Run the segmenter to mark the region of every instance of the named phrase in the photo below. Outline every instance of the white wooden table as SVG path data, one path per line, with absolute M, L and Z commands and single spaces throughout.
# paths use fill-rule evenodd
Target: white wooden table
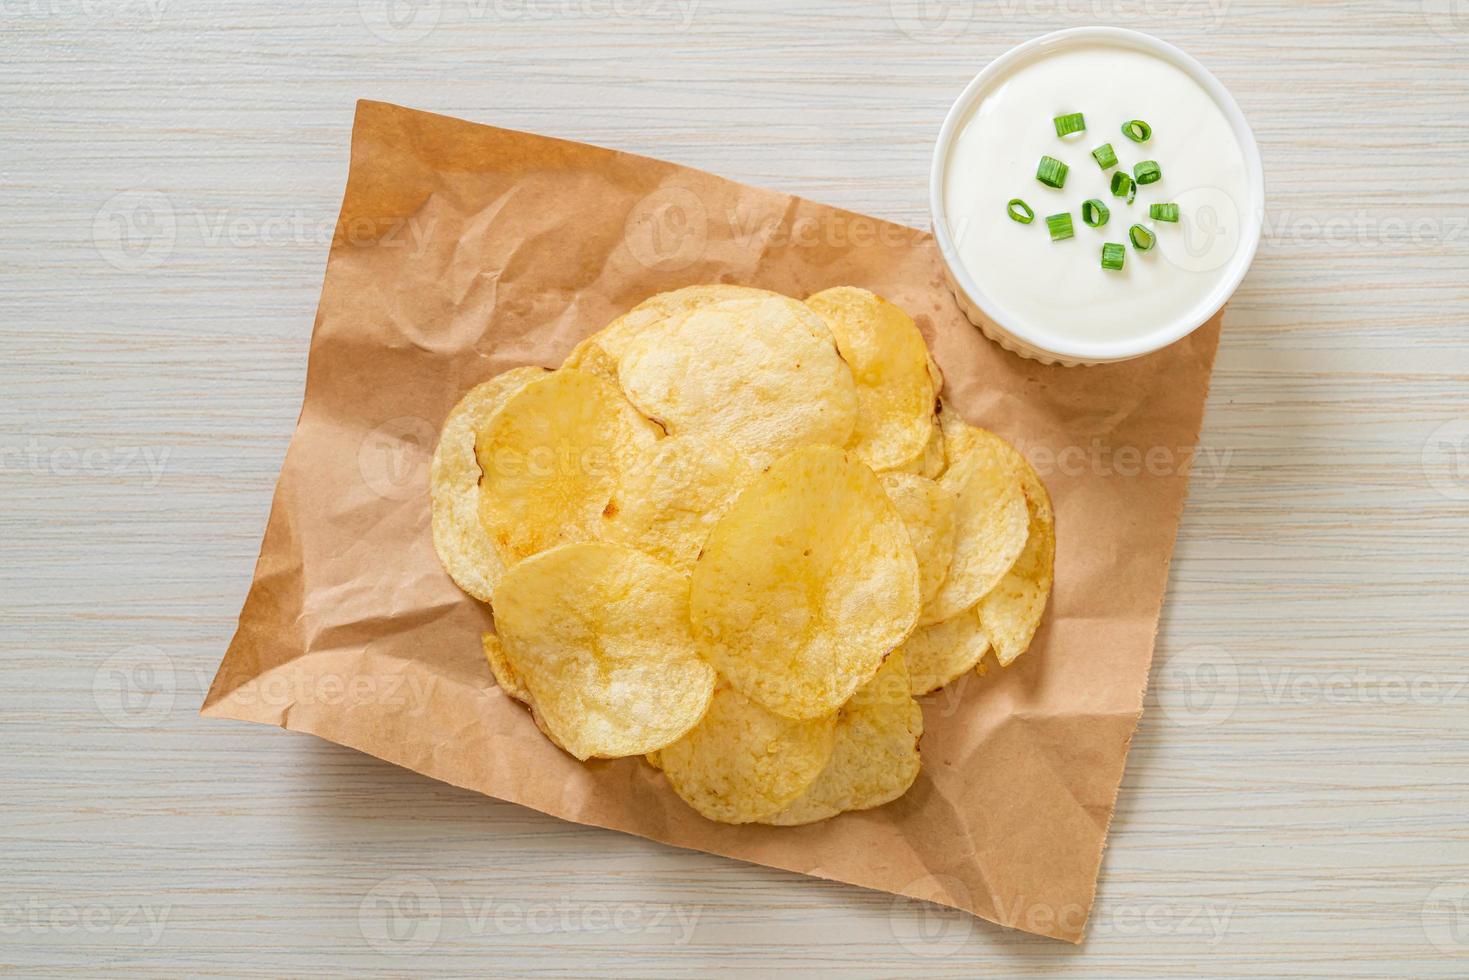
M 0 973 L 296 976 L 351 972 L 687 976 L 718 967 L 752 975 L 800 968 L 875 975 L 1332 976 L 1469 974 L 1469 97 L 1469 12 L 1459 0 L 1007 0 L 978 6 L 918 0 L 849 4 L 655 0 L 450 0 L 216 4 L 195 0 L 8 0 L 0 9 Z M 275 477 L 299 406 L 308 337 L 343 179 L 354 99 L 370 97 L 646 153 L 912 224 L 925 225 L 927 156 L 946 106 L 972 74 L 1009 45 L 1047 30 L 1095 22 L 1137 27 L 1182 44 L 1229 84 L 1257 128 L 1269 184 L 1268 241 L 1229 310 L 1192 494 L 1183 522 L 1147 711 L 1133 747 L 1088 942 L 1079 950 L 890 897 L 579 827 L 460 791 L 309 737 L 195 718 L 248 584 Z

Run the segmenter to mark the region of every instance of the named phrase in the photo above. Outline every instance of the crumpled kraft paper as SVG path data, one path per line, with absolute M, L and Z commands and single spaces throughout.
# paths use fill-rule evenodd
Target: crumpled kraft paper
M 998 923 L 1075 942 L 1081 940 L 1130 740 L 1140 714 L 1169 564 L 1218 338 L 1218 319 L 1161 353 L 1123 364 L 1085 368 L 1050 367 L 1003 352 L 966 322 L 943 282 L 937 246 L 926 233 L 649 158 L 363 101 L 353 131 L 350 171 L 313 334 L 303 410 L 280 476 L 255 575 L 236 633 L 202 708 L 204 716 L 248 720 L 314 734 L 441 780 L 577 822 L 961 908 Z M 1058 548 L 1054 597 L 1032 649 L 1011 668 L 965 679 L 924 699 L 923 774 L 900 801 L 802 828 L 727 827 L 703 820 L 676 797 L 658 772 L 636 759 L 580 763 L 556 749 L 493 683 L 479 643 L 491 612 L 459 591 L 441 569 L 431 544 L 428 469 L 441 421 L 466 388 L 517 364 L 557 365 L 575 342 L 652 293 L 706 281 L 750 284 L 799 297 L 839 283 L 870 288 L 913 314 L 946 376 L 949 407 L 1012 440 L 1034 462 L 1056 502 Z

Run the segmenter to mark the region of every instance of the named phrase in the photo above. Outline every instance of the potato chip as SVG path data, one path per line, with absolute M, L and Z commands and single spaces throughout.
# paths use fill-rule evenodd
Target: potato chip
M 840 813 L 877 807 L 902 796 L 912 784 L 920 771 L 919 741 L 923 732 L 923 712 L 910 693 L 910 683 L 903 655 L 895 651 L 874 677 L 838 712 L 832 756 L 816 779 L 798 798 L 773 815 L 760 818 L 760 822 L 783 826 L 806 824 L 825 819 Z
M 554 745 L 563 751 L 568 751 L 566 747 L 560 740 L 548 727 L 543 714 L 539 710 L 533 702 L 527 702 L 533 723 L 540 732 Z
M 914 457 L 896 466 L 881 470 L 878 472 L 906 472 L 936 481 L 946 468 L 946 462 L 942 431 L 936 417 L 932 424 L 930 437 L 921 453 Z
M 601 375 L 609 380 L 617 381 L 617 363 L 631 338 L 649 326 L 696 309 L 736 301 L 757 300 L 780 295 L 751 287 L 715 284 L 692 286 L 657 294 L 643 301 L 596 333 L 577 344 L 564 361 L 563 366 Z
M 880 475 L 880 481 L 903 521 L 915 554 L 920 576 L 920 602 L 925 605 L 939 589 L 947 575 L 954 552 L 956 497 L 933 481 L 910 473 L 892 472 Z
M 798 797 L 819 776 L 834 751 L 836 714 L 798 721 L 772 712 L 730 687 L 720 684 L 702 721 L 680 740 L 658 752 L 659 764 L 672 787 L 689 805 L 708 819 L 731 824 L 748 823 L 779 810 Z
M 1028 531 L 1028 516 L 1020 480 L 1013 463 L 1014 449 L 993 433 L 968 425 L 952 411 L 941 412 L 947 467 L 938 482 L 957 496 L 955 550 L 949 573 L 940 589 L 924 609 L 919 621 L 921 626 L 948 619 L 973 605 L 994 587 L 1014 563 L 1024 545 Z
M 822 316 L 834 337 L 840 354 L 849 364 L 856 383 L 859 410 L 850 445 L 855 457 L 876 469 L 894 468 L 922 454 L 931 436 L 936 392 L 930 370 L 931 361 L 923 337 L 907 313 L 868 290 L 842 285 L 809 296 L 805 303 Z
M 919 610 L 919 572 L 904 524 L 871 469 L 832 446 L 811 446 L 782 457 L 749 486 L 711 532 L 693 572 L 691 611 L 701 653 L 740 691 L 774 711 L 792 718 L 812 718 L 832 713 L 878 670 L 884 656 L 908 636 Z
M 689 626 L 687 577 L 635 549 L 611 543 L 587 542 L 558 546 L 508 568 L 493 596 L 496 624 L 508 663 L 528 691 L 548 733 L 578 759 L 623 757 L 655 751 L 682 737 L 702 718 L 713 689 L 715 673 L 697 654 Z
M 531 699 L 529 692 L 515 672 L 505 655 L 503 646 L 496 634 L 487 632 L 482 635 L 482 644 L 489 666 L 498 686 L 510 697 L 523 703 L 529 704 Z
M 933 357 L 929 354 L 927 365 L 929 374 L 935 395 L 938 396 L 942 391 L 944 383 L 944 376 L 941 369 Z
M 857 419 L 857 393 L 850 369 L 837 352 L 820 318 L 797 302 L 781 297 L 754 303 L 707 307 L 651 325 L 630 340 L 618 363 L 618 379 L 631 402 L 673 435 L 694 433 L 725 441 L 743 454 L 757 470 L 792 449 L 811 444 L 845 445 Z
M 505 655 L 503 646 L 496 635 L 492 633 L 484 633 L 482 637 L 483 647 L 492 672 L 499 687 L 509 696 L 527 706 L 530 710 L 531 719 L 536 727 L 553 745 L 565 751 L 565 747 L 549 729 L 542 714 L 534 703 L 529 692 L 516 674 Z
M 602 378 L 574 370 L 559 370 L 527 384 L 497 412 L 476 439 L 476 455 L 481 472 L 479 511 L 480 521 L 505 566 L 558 544 L 595 539 L 601 531 L 605 509 L 624 473 L 638 464 L 641 453 L 658 439 L 656 427 L 636 414 L 614 385 Z
M 912 693 L 917 697 L 945 686 L 981 663 L 991 645 L 974 608 L 969 608 L 946 620 L 918 627 L 899 649 L 907 663 Z
M 1030 464 L 1016 451 L 1016 463 L 1028 509 L 1029 529 L 1027 541 L 1016 562 L 996 587 L 981 600 L 978 607 L 979 618 L 995 650 L 1000 666 L 1008 666 L 1029 647 L 1043 615 L 1052 585 L 1056 541 L 1052 505 L 1046 488 Z
M 606 510 L 605 537 L 632 545 L 683 571 L 690 571 L 713 526 L 732 504 L 739 493 L 756 474 L 738 452 L 722 442 L 696 435 L 683 435 L 664 438 L 635 470 L 627 474 Z
M 530 382 L 547 374 L 545 368 L 519 367 L 505 372 L 467 391 L 446 418 L 432 462 L 430 474 L 433 542 L 442 565 L 457 585 L 472 597 L 486 602 L 505 567 L 479 520 L 480 470 L 475 454 L 476 432 L 484 428 L 509 398 Z

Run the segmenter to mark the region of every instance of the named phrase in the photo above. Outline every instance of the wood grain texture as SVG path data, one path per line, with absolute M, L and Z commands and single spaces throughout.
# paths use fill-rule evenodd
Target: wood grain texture
M 1288 976 L 1462 976 L 1469 972 L 1469 173 L 1469 15 L 1457 1 L 1007 0 L 984 6 L 916 0 L 850 4 L 648 0 L 436 0 L 388 3 L 212 5 L 174 0 L 17 0 L 0 6 L 0 778 L 0 967 L 25 975 L 320 975 L 343 972 L 684 976 L 719 968 L 750 975 L 805 968 L 849 975 Z M 1230 308 L 1161 631 L 1149 704 L 1133 746 L 1088 942 L 1078 950 L 907 901 L 575 826 L 469 794 L 311 738 L 194 717 L 248 584 L 274 481 L 299 405 L 310 326 L 343 179 L 354 100 L 369 97 L 645 153 L 912 224 L 925 225 L 927 157 L 946 106 L 976 70 L 1012 44 L 1050 29 L 1099 22 L 1139 27 L 1186 47 L 1231 86 L 1255 126 L 1268 172 L 1268 239 Z

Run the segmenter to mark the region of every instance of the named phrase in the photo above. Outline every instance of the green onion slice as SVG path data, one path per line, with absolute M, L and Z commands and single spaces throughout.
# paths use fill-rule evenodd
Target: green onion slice
M 1110 212 L 1103 202 L 1097 199 L 1089 199 L 1082 204 L 1081 213 L 1084 223 L 1090 227 L 1100 227 L 1106 224 L 1110 216 Z
M 1068 212 L 1064 212 L 1048 216 L 1044 218 L 1052 241 L 1058 241 L 1074 237 L 1072 218 Z
M 1110 143 L 1106 143 L 1090 152 L 1102 169 L 1106 170 L 1116 165 L 1118 161 L 1113 148 Z
M 1071 134 L 1084 131 L 1086 128 L 1083 113 L 1073 113 L 1054 117 L 1053 121 L 1057 137 L 1064 137 Z
M 1120 198 L 1127 197 L 1134 187 L 1134 181 L 1126 172 L 1119 170 L 1112 175 L 1111 182 L 1111 192 L 1114 197 Z M 1127 203 L 1132 203 L 1130 198 Z
M 1123 245 L 1119 243 L 1107 243 L 1102 246 L 1101 257 L 1101 268 L 1114 271 L 1123 269 L 1125 258 L 1125 250 Z
M 1134 224 L 1129 230 L 1129 239 L 1136 250 L 1140 252 L 1146 252 L 1152 249 L 1156 241 L 1156 236 L 1147 228 L 1139 224 Z
M 1140 143 L 1147 141 L 1152 135 L 1151 127 L 1143 120 L 1134 119 L 1123 124 L 1122 129 L 1123 134 L 1132 141 Z
M 1179 222 L 1179 206 L 1175 203 L 1156 203 L 1149 206 L 1149 217 L 1157 221 L 1170 222 Z
M 1037 180 L 1046 185 L 1058 189 L 1063 187 L 1068 173 L 1068 168 L 1066 164 L 1052 157 L 1043 155 L 1039 163 L 1036 175 Z
M 1157 182 L 1161 179 L 1161 169 L 1155 161 L 1144 161 L 1137 164 L 1134 169 L 1135 182 L 1140 185 L 1145 185 Z
M 1032 208 L 1021 199 L 1016 198 L 1009 201 L 1007 205 L 1007 212 L 1011 219 L 1022 224 L 1029 224 L 1034 220 L 1035 214 Z

